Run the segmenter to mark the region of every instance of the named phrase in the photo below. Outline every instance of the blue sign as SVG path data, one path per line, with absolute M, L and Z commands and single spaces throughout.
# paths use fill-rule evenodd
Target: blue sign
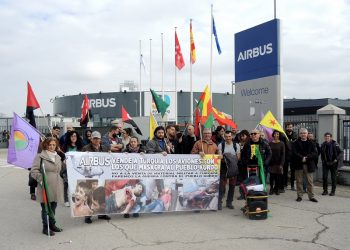
M 235 34 L 235 82 L 237 83 L 243 81 L 255 79 L 275 75 L 279 75 L 280 71 L 279 66 L 280 66 L 279 55 L 279 19 L 274 19 L 274 20 L 267 22 Z

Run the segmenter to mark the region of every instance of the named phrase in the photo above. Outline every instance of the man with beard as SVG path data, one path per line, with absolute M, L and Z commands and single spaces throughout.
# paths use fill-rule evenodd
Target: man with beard
M 290 167 L 291 175 L 290 180 L 291 190 L 295 191 L 294 180 L 295 182 L 295 169 L 293 168 L 293 164 L 291 160 L 292 150 L 292 143 L 297 139 L 297 135 L 296 134 L 293 130 L 293 124 L 291 123 L 286 123 L 286 127 L 285 134 L 287 135 L 288 139 L 287 141 L 284 135 L 281 137 L 281 141 L 285 143 L 285 160 L 283 168 L 283 180 L 281 183 L 280 192 L 284 192 L 284 187 L 285 189 L 288 185 L 288 175 L 289 165 Z
M 122 151 L 123 147 L 122 141 L 121 138 L 117 137 L 120 132 L 120 127 L 116 126 L 111 126 L 108 133 L 103 136 L 102 139 L 102 144 L 107 147 L 109 148 L 112 153 L 117 153 Z
M 165 140 L 170 147 L 170 153 L 175 154 L 179 154 L 180 152 L 180 146 L 178 141 L 176 128 L 175 125 L 171 124 L 166 127 L 166 136 Z
M 167 144 L 164 138 L 165 138 L 165 130 L 163 126 L 157 126 L 154 132 L 154 138 L 146 143 L 146 153 L 150 154 L 161 153 L 165 156 L 169 153 L 171 153 L 171 143 L 169 144 Z
M 332 139 L 332 134 L 328 132 L 324 134 L 324 141 L 321 146 L 321 155 L 323 171 L 323 191 L 322 195 L 327 195 L 328 193 L 328 172 L 330 171 L 331 175 L 332 189 L 329 195 L 332 196 L 336 195 L 335 194 L 336 186 L 336 176 L 338 167 L 341 166 L 341 162 L 343 154 L 342 155 L 343 152 L 339 145 L 336 141 Z

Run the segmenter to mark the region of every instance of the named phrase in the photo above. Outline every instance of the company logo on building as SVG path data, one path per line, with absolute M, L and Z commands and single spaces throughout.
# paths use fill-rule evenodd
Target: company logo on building
M 90 108 L 112 108 L 116 107 L 116 98 L 98 98 L 96 99 L 89 99 L 89 104 Z M 83 107 L 83 104 L 82 105 Z
M 272 43 L 268 43 L 261 46 L 255 47 L 251 49 L 248 49 L 239 53 L 237 62 L 243 60 L 243 61 L 261 56 L 267 55 L 272 53 L 273 52 L 273 48 Z

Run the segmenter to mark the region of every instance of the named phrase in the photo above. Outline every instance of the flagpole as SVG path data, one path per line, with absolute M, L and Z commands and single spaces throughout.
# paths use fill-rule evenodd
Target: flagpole
M 190 19 L 190 120 L 192 125 L 193 123 L 193 94 L 192 77 L 192 45 L 191 47 L 192 43 L 191 36 L 192 19 Z
M 211 24 L 210 41 L 210 76 L 209 87 L 211 95 L 211 101 L 212 99 L 212 60 L 213 44 L 213 4 L 211 4 Z
M 139 65 L 140 63 L 139 68 L 139 114 L 140 118 L 142 116 L 141 113 L 141 100 L 142 96 L 141 89 L 141 75 L 142 59 L 143 61 L 141 50 L 141 40 L 139 40 L 139 54 L 140 52 L 139 61 Z
M 161 33 L 161 82 L 162 96 L 163 102 L 165 98 L 164 97 L 164 84 L 163 79 L 164 81 L 163 76 L 164 70 L 163 66 L 164 62 L 163 45 L 163 33 Z
M 148 39 L 150 40 L 150 90 L 152 87 L 152 39 Z
M 175 60 L 174 62 L 175 78 L 175 102 L 174 100 L 175 106 L 175 124 L 179 123 L 178 122 L 177 113 L 177 75 L 176 58 L 176 50 L 177 52 L 176 47 L 176 38 L 174 40 L 175 42 L 175 46 L 174 44 L 175 50 L 174 49 L 175 57 L 174 55 Z M 176 33 L 177 27 L 175 27 L 175 37 L 176 35 Z

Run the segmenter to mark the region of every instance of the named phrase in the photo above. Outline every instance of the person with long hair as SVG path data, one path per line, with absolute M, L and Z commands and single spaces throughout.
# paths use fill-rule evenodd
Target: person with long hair
M 272 134 L 273 140 L 269 143 L 272 153 L 271 161 L 269 162 L 270 184 L 270 190 L 269 194 L 271 195 L 275 193 L 276 195 L 280 195 L 280 191 L 281 183 L 283 183 L 283 169 L 285 158 L 285 145 L 280 139 L 280 132 L 276 130 L 274 130 Z
M 121 133 L 122 135 L 123 151 L 126 149 L 126 145 L 129 144 L 132 134 L 132 129 L 130 128 L 124 128 Z
M 57 202 L 62 200 L 63 181 L 59 174 L 62 168 L 62 164 L 61 157 L 57 154 L 57 150 L 59 146 L 59 143 L 57 139 L 53 137 L 50 137 L 45 139 L 42 143 L 42 152 L 37 154 L 34 160 L 33 165 L 31 171 L 31 176 L 38 182 L 37 193 L 37 198 L 41 205 L 41 215 L 43 227 L 42 234 L 53 236 L 56 232 L 60 232 L 63 230 L 56 226 L 56 222 L 54 217 L 48 216 L 45 207 L 43 196 L 43 177 L 42 173 L 44 168 L 46 178 L 47 186 L 46 194 L 51 199 L 48 201 L 54 216 L 57 205 Z

